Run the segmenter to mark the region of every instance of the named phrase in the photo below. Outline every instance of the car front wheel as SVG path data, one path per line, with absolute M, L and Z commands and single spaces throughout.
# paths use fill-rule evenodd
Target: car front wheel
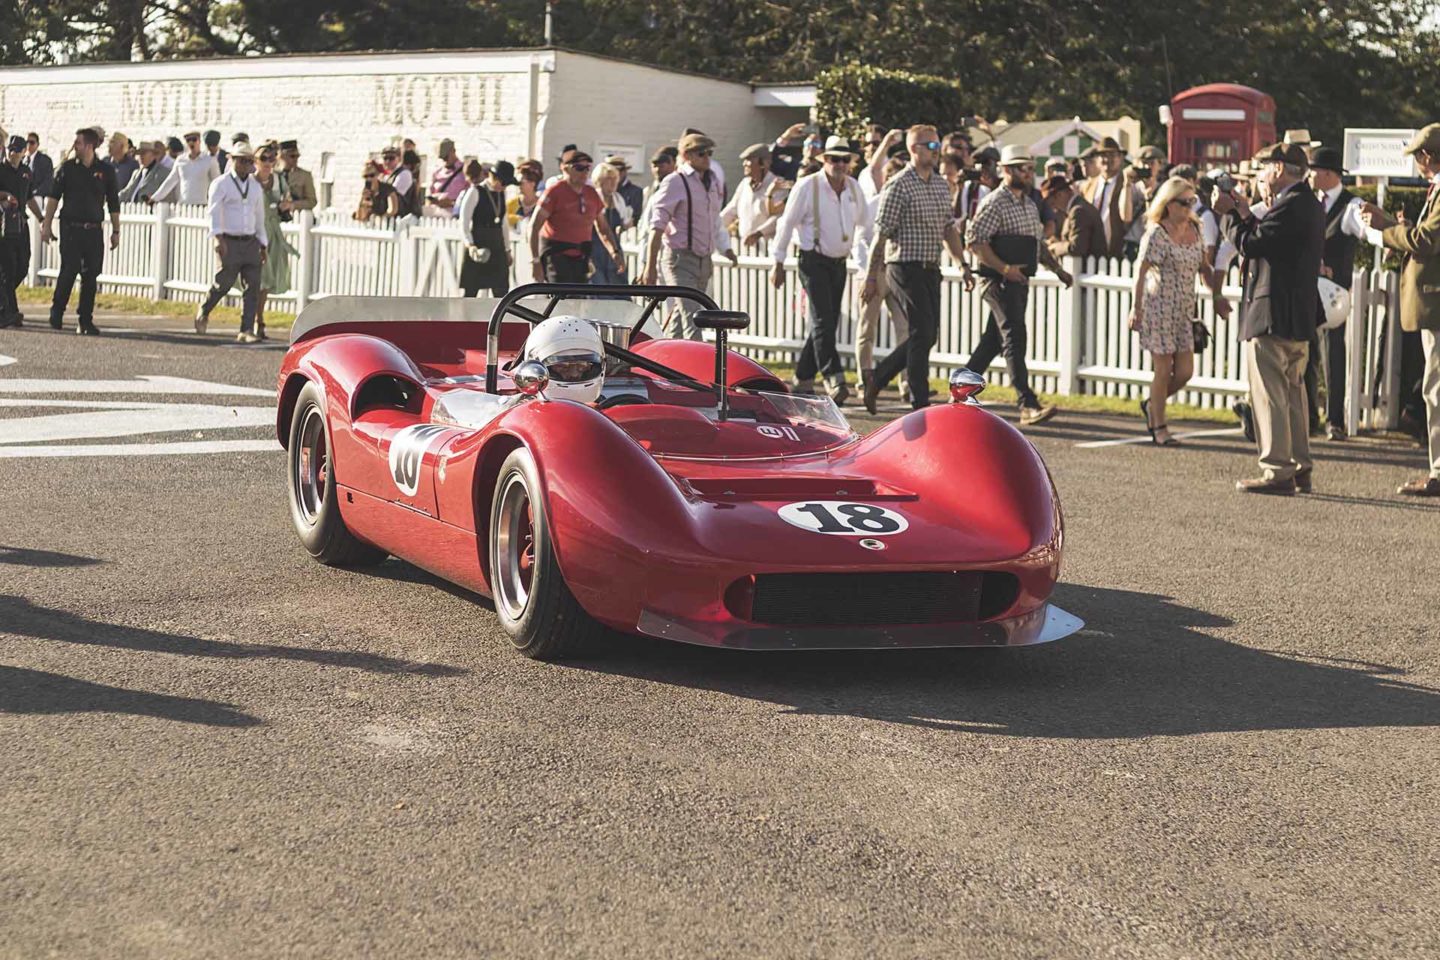
M 593 646 L 604 629 L 583 610 L 563 579 L 555 557 L 536 467 L 529 451 L 522 447 L 513 451 L 501 466 L 491 510 L 489 545 L 490 575 L 497 616 L 516 648 L 525 656 L 542 660 L 556 660 L 580 655 Z

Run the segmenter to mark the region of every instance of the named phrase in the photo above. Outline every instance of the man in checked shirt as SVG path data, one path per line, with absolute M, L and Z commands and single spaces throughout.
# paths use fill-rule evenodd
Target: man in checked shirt
M 879 363 L 863 392 L 863 402 L 868 412 L 875 414 L 878 394 L 904 368 L 907 372 L 914 410 L 928 405 L 929 355 L 938 333 L 941 282 L 940 261 L 942 242 L 958 263 L 963 261 L 962 239 L 954 223 L 949 183 L 937 169 L 940 143 L 936 127 L 916 124 L 905 133 L 911 163 L 887 183 L 880 197 L 867 275 L 860 297 L 862 307 L 876 297 L 882 260 L 891 293 L 904 316 L 910 336 Z
M 1036 201 L 1031 196 L 1036 167 L 1026 148 L 1018 145 L 1005 146 L 1000 162 L 1003 184 L 984 198 L 966 228 L 966 243 L 980 261 L 982 299 L 991 314 L 984 332 L 976 344 L 967 365 L 969 369 L 983 376 L 997 353 L 1003 353 L 1011 382 L 1016 391 L 1022 426 L 1041 422 L 1055 415 L 1054 405 L 1042 405 L 1030 385 L 1026 362 L 1027 334 L 1025 317 L 1029 293 L 1029 279 L 1040 261 L 1053 270 L 1067 288 L 1073 283 L 1073 277 L 1058 263 L 1043 240 L 1043 230 Z

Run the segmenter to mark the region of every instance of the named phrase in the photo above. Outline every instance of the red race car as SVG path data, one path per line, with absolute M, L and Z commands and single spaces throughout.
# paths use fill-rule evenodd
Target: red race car
M 296 323 L 279 378 L 277 434 L 288 451 L 288 483 L 293 524 L 308 553 L 327 565 L 365 566 L 394 555 L 494 600 L 495 611 L 520 653 L 545 660 L 578 654 L 608 628 L 691 643 L 753 650 L 1021 645 L 1058 639 L 1083 625 L 1048 602 L 1062 562 L 1062 517 L 1053 484 L 1036 450 L 1018 431 L 974 401 L 984 381 L 964 369 L 951 378 L 951 402 L 916 411 L 861 437 L 829 398 L 794 394 L 761 364 L 728 349 L 727 336 L 749 323 L 691 288 L 529 285 L 498 300 L 326 298 L 307 307 Z M 696 326 L 713 332 L 715 344 L 652 337 L 656 312 L 679 298 L 694 302 Z

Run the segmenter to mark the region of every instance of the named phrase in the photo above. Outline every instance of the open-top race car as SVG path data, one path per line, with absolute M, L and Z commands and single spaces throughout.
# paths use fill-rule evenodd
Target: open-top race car
M 394 555 L 492 599 L 500 622 L 522 654 L 548 659 L 579 653 L 607 628 L 698 644 L 763 649 L 1024 645 L 1052 640 L 1078 630 L 1081 622 L 1048 603 L 1061 564 L 1062 518 L 1052 482 L 1036 450 L 1018 431 L 974 401 L 984 381 L 964 370 L 951 379 L 951 403 L 916 410 L 862 438 L 828 397 L 798 395 L 757 362 L 728 349 L 727 334 L 749 324 L 745 314 L 719 310 L 707 296 L 689 288 L 533 285 L 494 300 L 330 298 L 309 305 L 297 320 L 279 378 L 277 434 L 288 451 L 288 482 L 293 523 L 308 553 L 327 565 L 364 566 Z M 683 297 L 699 305 L 694 322 L 714 335 L 715 344 L 654 337 L 656 311 Z

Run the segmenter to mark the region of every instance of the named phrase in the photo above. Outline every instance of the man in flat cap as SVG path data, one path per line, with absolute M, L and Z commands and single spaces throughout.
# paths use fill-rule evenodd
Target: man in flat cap
M 1399 493 L 1412 496 L 1440 497 L 1440 123 L 1432 123 L 1419 131 L 1406 148 L 1430 183 L 1426 201 L 1416 224 L 1393 220 L 1376 209 L 1368 209 L 1362 216 L 1367 226 L 1366 239 L 1402 253 L 1404 257 L 1401 278 L 1401 324 L 1404 331 L 1420 331 L 1425 357 L 1425 369 L 1422 388 L 1427 410 L 1430 468 L 1427 476 L 1409 481 L 1398 488 Z
M 645 202 L 644 189 L 629 179 L 630 165 L 626 158 L 618 154 L 612 154 L 604 158 L 604 163 L 615 168 L 619 173 L 619 182 L 616 190 L 624 200 L 630 212 L 630 219 L 623 225 L 627 229 L 637 224 Z
M 1213 201 L 1223 234 L 1245 259 L 1239 334 L 1245 345 L 1262 476 L 1236 481 L 1239 492 L 1284 495 L 1310 492 L 1313 466 L 1309 448 L 1309 411 L 1303 380 L 1319 307 L 1318 285 L 1324 241 L 1325 210 L 1305 182 L 1309 157 L 1299 145 L 1274 144 L 1258 153 L 1259 180 L 1272 200 L 1263 217 L 1255 217 L 1243 195 L 1216 191 Z
M 753 144 L 740 153 L 744 174 L 730 201 L 722 211 L 721 220 L 727 230 L 736 228 L 743 250 L 756 248 L 762 238 L 774 238 L 779 214 L 784 208 L 784 199 L 788 192 L 784 181 L 770 171 L 770 152 L 765 144 Z

